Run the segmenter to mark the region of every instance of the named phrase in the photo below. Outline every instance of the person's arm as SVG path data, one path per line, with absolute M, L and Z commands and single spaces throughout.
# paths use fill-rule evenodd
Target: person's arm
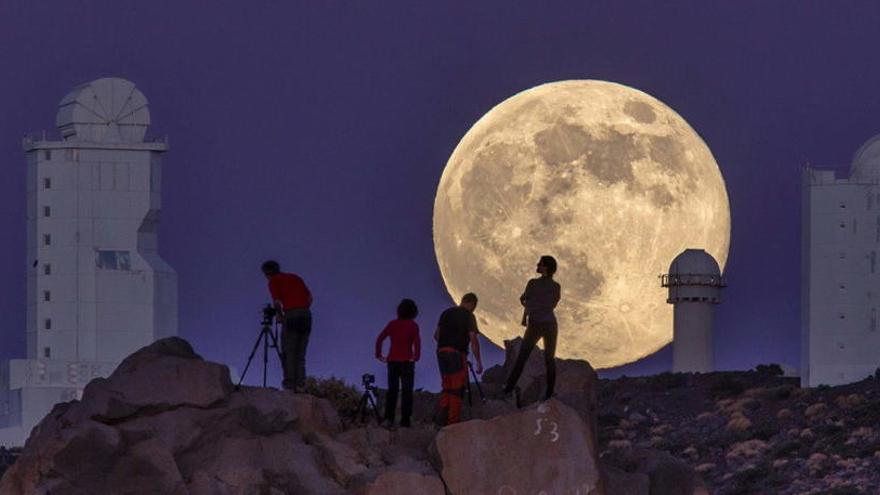
M 523 306 L 526 306 L 526 303 L 528 299 L 529 290 L 532 284 L 532 280 L 529 280 L 521 296 L 520 297 L 520 301 Z
M 561 288 L 560 284 L 556 283 L 555 288 L 555 290 L 553 302 L 553 306 L 554 310 L 561 298 Z
M 475 332 L 470 332 L 470 346 L 476 362 L 476 367 L 475 372 L 480 375 L 483 371 L 478 334 Z
M 420 358 L 421 345 L 420 342 L 420 330 L 417 324 L 415 332 L 413 345 L 414 351 L 414 362 L 418 362 Z
M 276 312 L 276 319 L 279 323 L 283 321 L 284 311 L 283 304 L 281 300 L 280 280 L 278 276 L 273 276 L 268 283 L 269 291 L 272 298 L 272 304 Z
M 525 288 L 523 293 L 520 297 L 520 301 L 524 308 L 521 320 L 521 326 L 528 326 L 528 314 L 529 316 L 527 305 L 529 290 L 531 286 L 532 282 L 530 279 Z
M 376 359 L 382 362 L 386 362 L 387 360 L 382 353 L 382 345 L 384 340 L 389 334 L 388 330 L 388 326 L 386 326 L 376 339 L 375 348 L 375 355 Z

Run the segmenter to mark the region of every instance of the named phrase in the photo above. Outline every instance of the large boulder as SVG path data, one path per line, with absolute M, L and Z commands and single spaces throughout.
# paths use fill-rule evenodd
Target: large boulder
M 330 402 L 308 395 L 270 389 L 246 387 L 234 391 L 226 366 L 203 361 L 182 338 L 163 339 L 129 356 L 108 379 L 93 380 L 86 388 L 82 400 L 60 404 L 35 427 L 20 457 L 0 481 L 0 492 L 4 495 L 46 494 L 65 495 L 104 493 L 194 495 L 246 495 L 258 493 L 339 494 L 349 493 L 342 485 L 366 469 L 354 450 L 332 438 L 341 428 L 340 418 Z
M 598 411 L 598 375 L 588 362 L 581 360 L 556 358 L 557 377 L 554 389 L 555 398 L 565 403 L 580 413 L 583 418 L 592 423 L 596 418 Z M 544 397 L 546 389 L 546 373 L 543 350 L 536 346 L 527 360 L 517 384 L 520 391 L 521 403 L 525 405 L 539 401 Z M 522 344 L 522 338 L 504 341 L 505 349 L 505 361 L 503 365 L 491 368 L 484 373 L 484 387 L 491 396 L 503 386 L 515 363 Z
M 595 438 L 592 430 L 576 411 L 559 401 L 551 400 L 515 413 L 488 420 L 474 420 L 445 427 L 437 435 L 434 446 L 437 456 L 438 468 L 450 491 L 458 495 L 497 493 L 578 493 L 585 495 L 602 493 Z
M 126 358 L 109 377 L 92 380 L 85 388 L 80 406 L 70 409 L 66 421 L 75 422 L 85 419 L 113 422 L 141 413 L 151 414 L 184 406 L 206 408 L 226 401 L 233 389 L 228 368 L 220 364 L 207 362 L 195 353 L 189 343 L 181 338 L 172 337 L 157 341 Z

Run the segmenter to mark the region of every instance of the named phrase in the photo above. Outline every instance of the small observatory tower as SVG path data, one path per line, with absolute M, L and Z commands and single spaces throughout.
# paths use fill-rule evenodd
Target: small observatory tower
M 713 324 L 714 306 L 720 302 L 720 291 L 725 285 L 722 280 L 720 268 L 717 262 L 712 256 L 702 249 L 686 249 L 672 261 L 668 274 L 661 275 L 661 285 L 668 288 L 668 297 L 667 302 L 674 305 L 673 356 L 673 372 L 714 372 L 713 339 Z
M 33 426 L 59 402 L 79 398 L 90 379 L 109 375 L 126 356 L 159 338 L 177 334 L 177 274 L 158 254 L 158 233 L 161 205 L 161 155 L 169 148 L 164 140 L 144 139 L 151 120 L 146 97 L 129 81 L 117 78 L 103 78 L 76 87 L 60 101 L 56 119 L 58 138 L 43 136 L 24 138 L 27 186 L 27 257 L 26 358 L 0 362 L 0 444 L 21 446 Z

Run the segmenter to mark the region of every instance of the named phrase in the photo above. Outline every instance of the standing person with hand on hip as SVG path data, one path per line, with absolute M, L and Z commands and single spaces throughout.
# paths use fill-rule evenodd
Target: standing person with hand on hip
M 463 398 L 468 376 L 468 366 L 467 362 L 468 346 L 473 351 L 476 363 L 475 371 L 478 375 L 483 371 L 478 338 L 479 330 L 473 313 L 477 305 L 477 296 L 471 292 L 463 296 L 459 305 L 445 310 L 441 315 L 433 338 L 437 341 L 437 357 L 442 380 L 442 389 L 439 407 L 438 422 L 446 425 L 459 422 Z
M 306 376 L 305 359 L 312 323 L 310 307 L 313 301 L 311 293 L 302 279 L 297 274 L 283 273 L 277 261 L 269 260 L 262 264 L 261 270 L 268 280 L 268 286 L 277 314 L 277 319 L 283 326 L 281 335 L 283 379 L 282 385 L 284 389 L 298 392 L 303 390 Z
M 554 310 L 561 297 L 561 287 L 553 278 L 557 268 L 557 261 L 551 256 L 542 256 L 538 262 L 536 270 L 540 277 L 529 280 L 520 300 L 524 308 L 523 325 L 527 327 L 517 358 L 505 385 L 504 392 L 508 394 L 515 390 L 516 385 L 530 354 L 536 345 L 539 339 L 543 339 L 547 386 L 545 395 L 545 399 L 551 398 L 554 392 L 556 373 L 555 358 L 558 330 Z
M 401 416 L 400 427 L 410 427 L 413 404 L 413 396 L 415 364 L 420 358 L 420 329 L 414 320 L 418 313 L 418 309 L 414 301 L 410 299 L 402 299 L 397 308 L 397 319 L 390 321 L 376 339 L 375 350 L 376 358 L 382 362 L 387 363 L 388 375 L 388 391 L 385 404 L 385 420 L 389 427 L 394 425 L 398 394 L 402 388 L 401 405 Z M 385 338 L 390 338 L 390 346 L 388 355 L 383 357 L 382 346 Z

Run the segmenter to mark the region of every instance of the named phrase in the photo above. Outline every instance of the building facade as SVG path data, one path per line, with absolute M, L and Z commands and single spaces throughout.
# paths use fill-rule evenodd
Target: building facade
M 57 402 L 78 398 L 91 378 L 109 375 L 125 356 L 159 338 L 177 334 L 177 274 L 158 254 L 158 230 L 161 206 L 161 155 L 169 148 L 166 141 L 144 140 L 150 119 L 147 100 L 132 82 L 116 78 L 103 78 L 78 86 L 62 99 L 55 123 L 61 139 L 24 138 L 27 173 L 27 356 L 0 364 L 0 444 L 22 444 L 31 429 Z
M 834 171 L 804 167 L 802 181 L 802 341 L 801 380 L 803 386 L 838 385 L 861 380 L 874 373 L 880 365 L 880 332 L 878 328 L 878 313 L 880 309 L 880 193 L 880 136 L 875 136 L 861 147 L 854 156 L 848 178 L 838 178 Z

